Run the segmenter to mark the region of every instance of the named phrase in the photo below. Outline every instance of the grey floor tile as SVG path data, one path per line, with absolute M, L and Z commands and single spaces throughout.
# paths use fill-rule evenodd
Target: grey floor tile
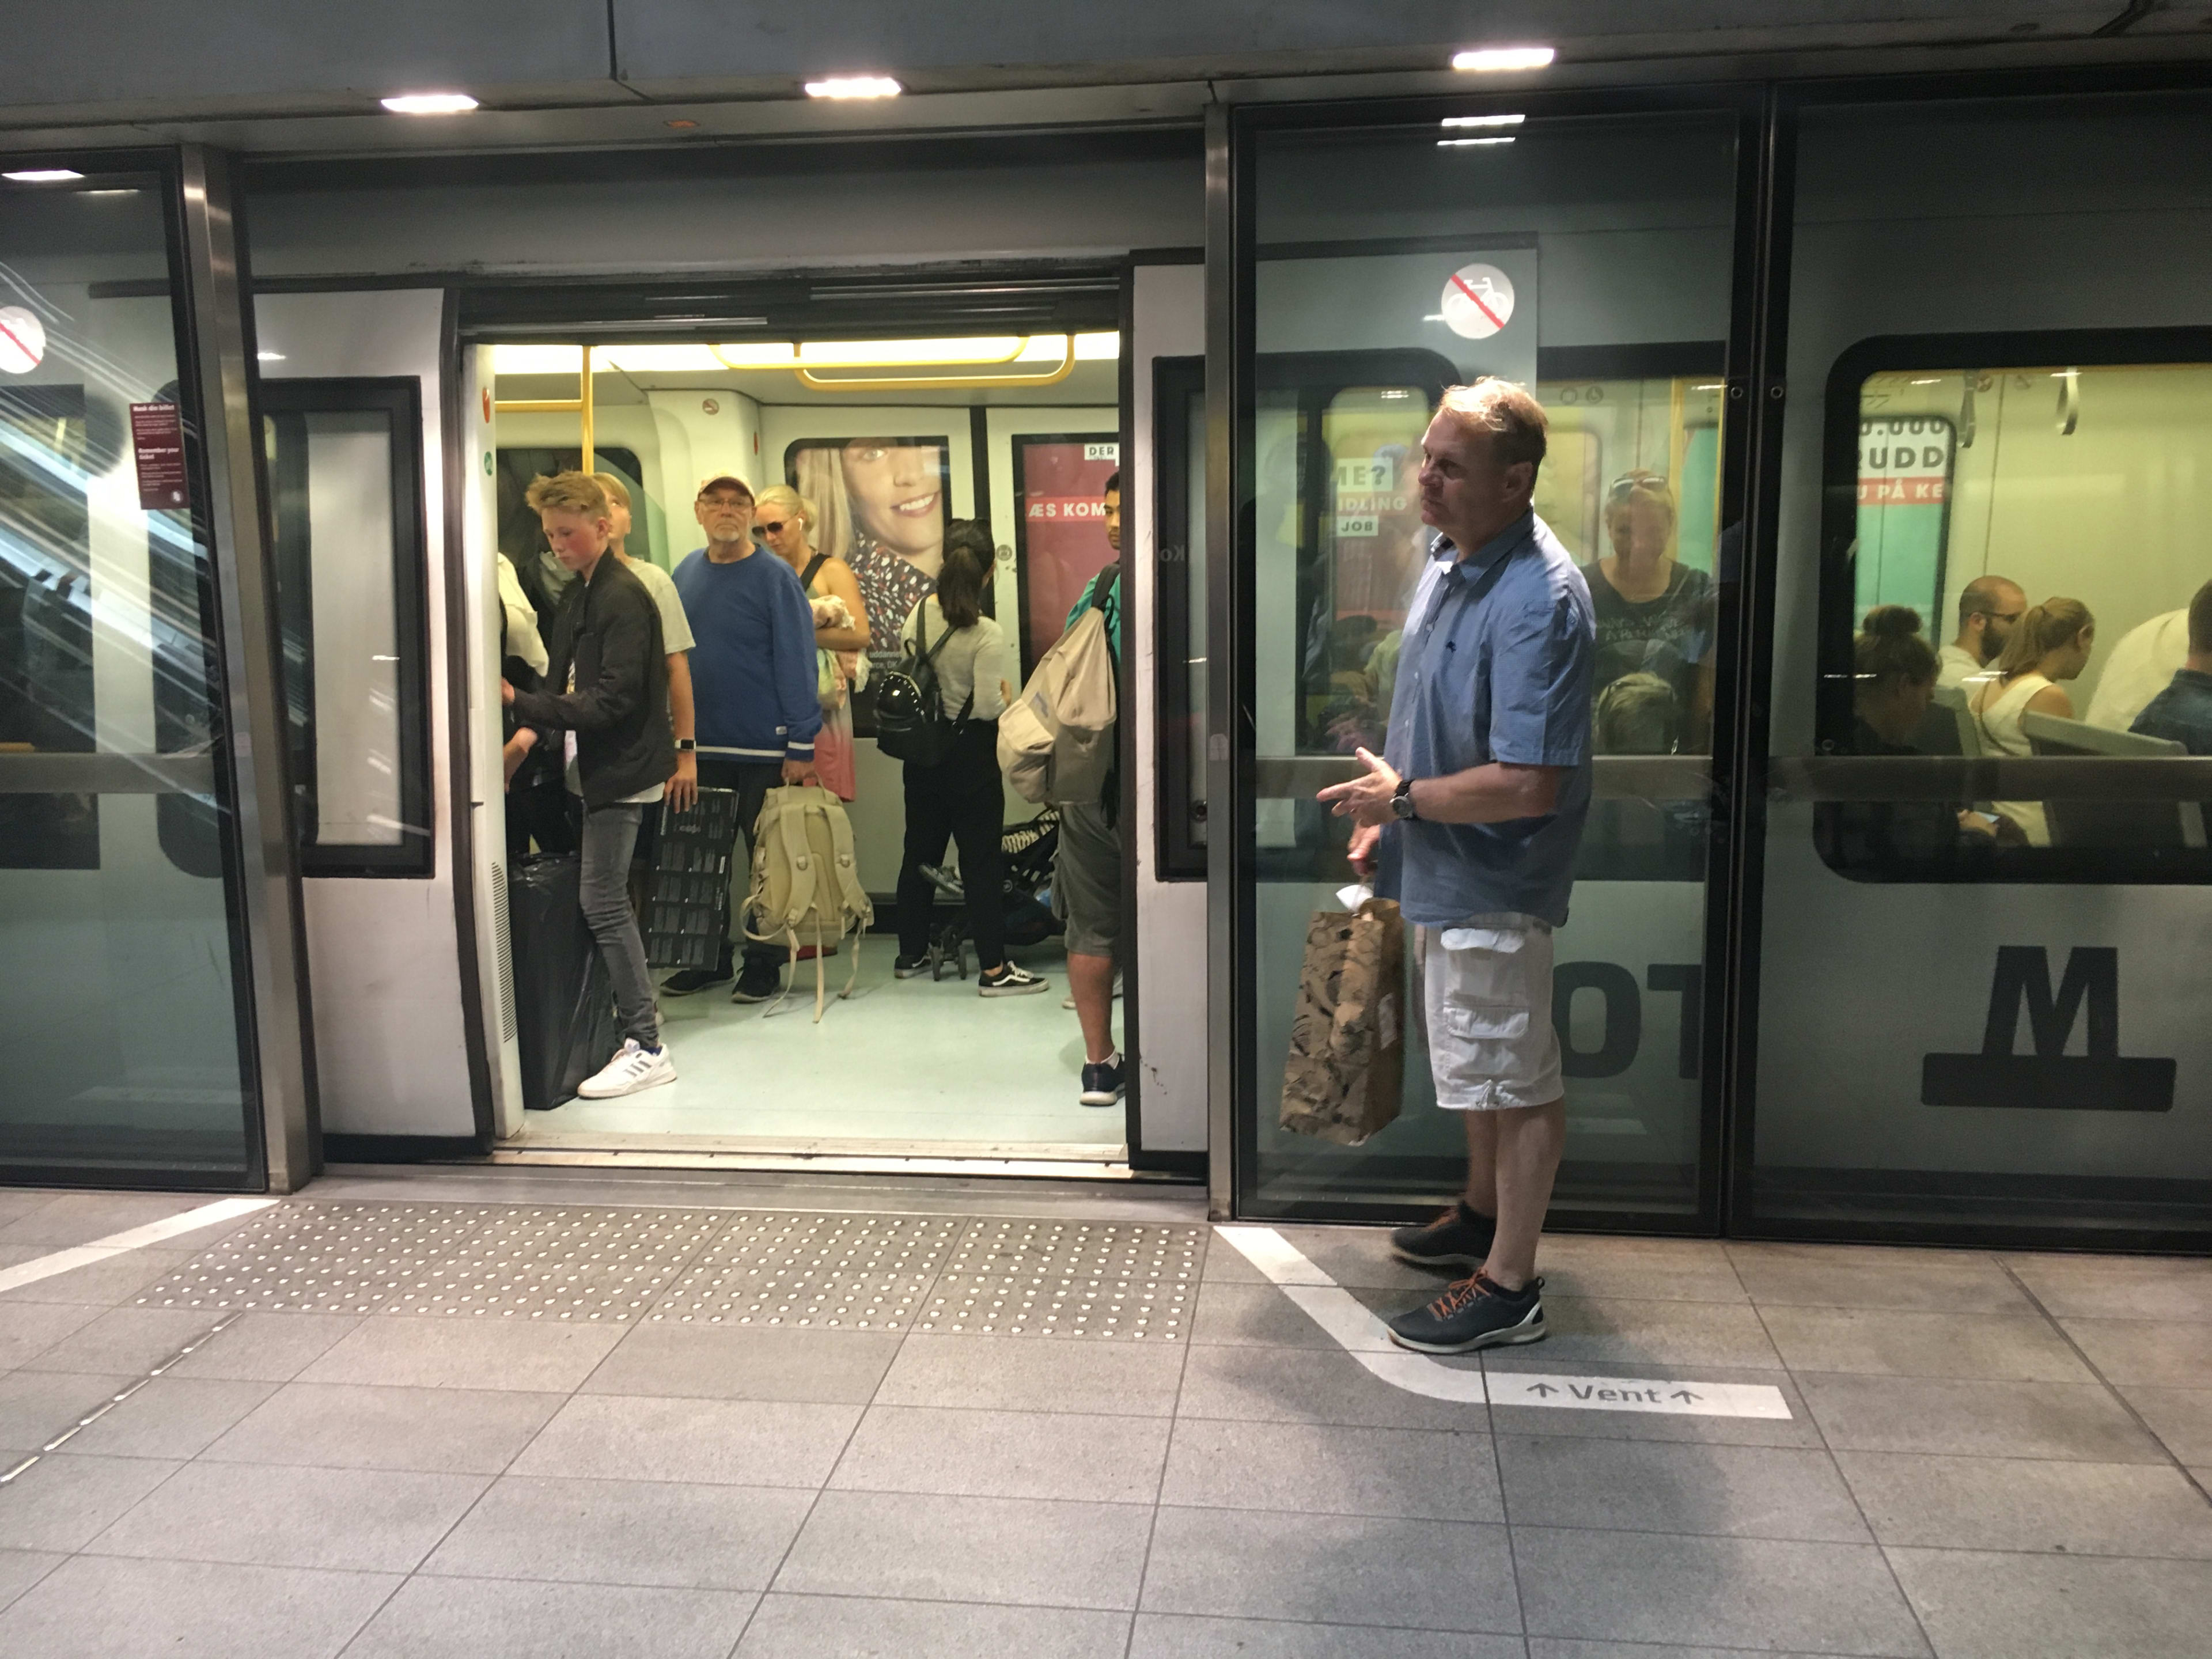
M 1139 1614 L 1128 1659 L 1525 1659 L 1522 1641 L 1515 1636 L 1295 1623 L 1146 1613 Z
M 183 1468 L 85 1547 L 88 1553 L 392 1572 L 408 1572 L 422 1561 L 489 1483 L 485 1476 L 200 1462 Z
M 2092 1256 L 2055 1255 L 2020 1255 L 2007 1258 L 2009 1267 L 2051 1316 L 2059 1318 L 2130 1318 L 2203 1322 L 2212 1321 L 2212 1261 L 2198 1258 Z
M 1825 1443 L 1790 1374 L 1769 1369 L 1686 1366 L 1652 1367 L 1584 1362 L 1566 1366 L 1547 1353 L 1550 1344 L 1543 1343 L 1484 1355 L 1484 1368 L 1492 1374 L 1567 1372 L 1577 1376 L 1646 1379 L 1656 1377 L 1694 1385 L 1700 1382 L 1747 1383 L 1777 1389 L 1791 1414 L 1788 1419 L 1683 1416 L 1664 1413 L 1553 1409 L 1505 1405 L 1491 1409 L 1492 1430 L 1501 1435 L 1650 1440 L 1701 1443 L 1819 1449 Z
M 1637 1258 L 1614 1261 L 1595 1256 L 1552 1261 L 1551 1241 L 1546 1241 L 1546 1259 L 1540 1263 L 1548 1302 L 1561 1297 L 1610 1300 L 1748 1304 L 1752 1300 L 1730 1266 L 1723 1260 L 1716 1264 L 1671 1266 Z
M 140 1376 L 178 1355 L 180 1349 L 203 1337 L 224 1317 L 220 1312 L 196 1310 L 150 1309 L 126 1306 L 104 1310 L 33 1359 L 24 1362 L 26 1369 L 128 1373 Z M 0 1320 L 9 1314 L 57 1305 L 23 1304 L 0 1311 Z
M 1736 1273 L 1754 1302 L 1764 1307 L 1790 1305 L 1870 1308 L 1959 1313 L 2033 1313 L 2033 1305 L 1997 1260 L 1984 1252 L 1776 1243 L 1730 1243 L 1727 1248 Z
M 1888 1310 L 1779 1306 L 1762 1310 L 1765 1323 L 1784 1360 L 1793 1370 L 1995 1380 L 2090 1382 L 2095 1380 L 2060 1333 L 2040 1315 L 1942 1313 Z
M 1978 1553 L 1960 1551 L 1891 1549 L 1889 1559 L 1942 1659 L 2203 1659 L 2212 1627 L 2212 1563 Z
M 430 1575 L 744 1590 L 764 1589 L 809 1510 L 813 1494 L 801 1490 L 611 1480 L 575 1480 L 507 1476 L 495 1482 L 419 1571 Z
M 580 1395 L 571 1398 L 515 1462 L 512 1472 L 519 1474 L 684 1481 L 734 1485 L 817 1487 L 826 1480 L 861 1413 L 856 1407 L 799 1402 Z
M 1872 1546 L 1555 1529 L 1515 1526 L 1513 1543 L 1529 1633 L 1601 1640 L 1916 1656 L 1929 1651 L 1879 1550 Z
M 1243 1285 L 1217 1282 L 1202 1282 L 1192 1324 L 1191 1341 L 1194 1345 L 1232 1345 L 1276 1347 L 1335 1348 L 1335 1340 L 1272 1284 Z
M 2179 1472 L 2168 1467 L 2004 1458 L 1933 1457 L 1916 1455 L 1840 1452 L 1837 1458 L 1878 1538 L 1884 1545 L 2212 1559 L 2212 1505 Z
M 473 1390 L 385 1388 L 295 1382 L 288 1383 L 202 1455 L 211 1461 L 491 1474 L 502 1471 L 559 1409 L 563 1396 Z
M 10 1304 L 0 1306 L 0 1372 L 25 1365 L 52 1350 L 54 1346 L 100 1316 L 103 1310 L 94 1304 Z
M 2103 1387 L 2067 1383 L 1987 1382 L 1797 1373 L 1795 1380 L 1831 1445 L 1837 1449 L 2069 1459 L 2091 1462 L 2160 1462 L 2164 1453 Z
M 875 1396 L 876 1404 L 1164 1416 L 1174 1413 L 1188 1350 L 1184 1345 L 1157 1347 L 1134 1343 L 1038 1341 L 976 1335 L 917 1334 L 907 1336 Z
M 758 1598 L 726 1591 L 416 1577 L 407 1582 L 346 1650 L 346 1659 L 726 1659 Z
M 1842 1542 L 1871 1542 L 1850 1492 L 1826 1451 L 1784 1448 L 1685 1444 L 1658 1442 L 1500 1436 L 1497 1446 L 1507 1505 L 1515 1525 L 1597 1528 Z
M 139 1379 L 123 1375 L 18 1371 L 0 1373 L 0 1454 L 35 1452 L 65 1429 Z
M 246 1381 L 289 1382 L 362 1322 L 362 1316 L 247 1311 L 168 1370 L 171 1376 Z
M 0 1293 L 0 1302 L 63 1302 L 115 1306 L 131 1300 L 152 1284 L 198 1253 L 198 1247 L 180 1249 L 149 1247 L 131 1250 Z
M 819 1659 L 833 1654 L 843 1659 L 971 1659 L 979 1655 L 1003 1655 L 1013 1659 L 1123 1659 L 1129 1620 L 1123 1613 L 1045 1607 L 994 1607 L 973 1604 L 775 1594 L 763 1600 L 737 1650 L 736 1659 Z
M 1569 1370 L 1587 1361 L 1650 1367 L 1714 1366 L 1780 1370 L 1783 1364 L 1752 1306 L 1712 1303 L 1663 1303 L 1644 1299 L 1607 1299 L 1548 1295 L 1545 1298 L 1546 1323 L 1551 1334 L 1542 1345 L 1547 1365 Z
M 1160 1499 L 1164 1504 L 1480 1522 L 1504 1521 L 1491 1440 L 1486 1433 L 1188 1419 L 1177 1423 Z
M 11 1224 L 52 1203 L 61 1194 L 51 1188 L 0 1188 L 0 1227 Z
M 2140 1385 L 2123 1386 L 2119 1391 L 2178 1459 L 2187 1464 L 2212 1463 L 2212 1388 L 2174 1389 Z
M 82 1244 L 198 1208 L 215 1200 L 209 1195 L 193 1194 L 88 1192 L 58 1194 L 0 1226 L 0 1245 L 39 1244 L 57 1249 Z M 200 1249 L 244 1221 L 242 1218 L 179 1236 Z
M 3 1609 L 69 1558 L 63 1553 L 0 1548 L 0 1609 Z
M 1630 1643 L 1592 1642 L 1534 1637 L 1528 1644 L 1529 1659 L 1747 1659 L 1746 1650 Z M 1808 1652 L 1786 1653 L 1760 1650 L 1758 1659 L 1827 1659 L 1827 1656 Z
M 0 1504 L 0 1548 L 77 1551 L 175 1472 L 181 1464 L 152 1460 L 77 1456 L 65 1453 L 46 1454 L 9 1484 Z
M 578 1387 L 623 1337 L 626 1327 L 561 1322 L 443 1319 L 431 1316 L 389 1315 L 368 1317 L 299 1374 L 305 1382 L 560 1392 Z
M 1353 1625 L 1378 1622 L 1419 1629 L 1517 1632 L 1520 1624 L 1505 1528 L 1486 1524 L 1264 1511 L 1163 1507 L 1158 1513 L 1142 1601 L 1144 1611 Z
M 1432 1400 L 1399 1389 L 1370 1374 L 1350 1354 L 1334 1347 L 1323 1351 L 1194 1344 L 1189 1349 L 1177 1410 L 1178 1417 L 1480 1431 L 1489 1419 L 1483 1405 Z
M 120 1456 L 191 1458 L 205 1449 L 275 1392 L 275 1384 L 181 1378 L 167 1376 L 152 1378 L 68 1442 L 72 1452 Z
M 1343 1226 L 1279 1226 L 1279 1235 L 1336 1283 L 1348 1288 L 1412 1291 L 1431 1291 L 1447 1282 L 1453 1273 L 1463 1275 L 1464 1268 L 1449 1273 L 1402 1261 L 1389 1249 L 1390 1229 Z M 1231 1245 L 1218 1248 L 1243 1260 Z
M 0 1615 L 0 1650 L 13 1659 L 332 1659 L 400 1581 L 384 1575 L 83 1556 L 54 1571 Z
M 1207 1246 L 1201 1274 L 1202 1280 L 1234 1284 L 1258 1285 L 1268 1282 L 1264 1275 L 1236 1248 L 1216 1237 L 1211 1237 Z
M 583 1393 L 783 1401 L 866 1405 L 901 1346 L 898 1335 L 873 1333 L 722 1327 L 647 1322 L 634 1327 L 584 1382 Z
M 1147 1506 L 933 1495 L 828 1492 L 821 1495 L 775 1583 L 778 1591 L 1127 1610 L 1136 1604 L 1153 1513 Z
M 2212 1374 L 2212 1323 L 2165 1320 L 2137 1321 L 2069 1318 L 2060 1322 L 2107 1381 L 2117 1385 L 2202 1386 Z
M 1171 1424 L 1166 1418 L 877 1406 L 867 1410 L 828 1483 L 836 1489 L 1150 1504 L 1158 1493 Z

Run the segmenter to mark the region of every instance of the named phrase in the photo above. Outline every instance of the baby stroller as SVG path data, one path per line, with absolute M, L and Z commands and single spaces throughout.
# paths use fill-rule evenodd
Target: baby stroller
M 1004 908 L 1006 942 L 1011 949 L 1034 945 L 1064 931 L 1064 925 L 1054 914 L 1050 889 L 1060 821 L 1056 809 L 1048 806 L 1034 820 L 1004 830 L 1001 841 L 1003 881 L 1000 901 Z M 969 901 L 960 876 L 940 866 L 923 864 L 921 871 L 941 896 L 963 908 L 959 916 L 933 927 L 927 957 L 932 980 L 940 980 L 948 970 L 964 981 L 968 977 L 971 931 L 966 909 Z

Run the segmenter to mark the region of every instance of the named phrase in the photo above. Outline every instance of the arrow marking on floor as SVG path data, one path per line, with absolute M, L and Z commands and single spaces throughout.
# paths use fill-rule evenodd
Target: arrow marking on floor
M 1380 1319 L 1270 1227 L 1218 1224 L 1213 1231 L 1263 1274 L 1367 1371 L 1390 1385 L 1419 1395 L 1463 1403 L 1788 1419 L 1793 1415 L 1779 1389 L 1770 1385 L 1662 1379 L 1497 1372 L 1458 1368 L 1426 1355 L 1396 1347 Z

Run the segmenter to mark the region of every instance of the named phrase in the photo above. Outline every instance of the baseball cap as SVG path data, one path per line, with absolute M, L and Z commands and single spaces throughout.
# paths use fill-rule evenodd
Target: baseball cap
M 725 486 L 734 488 L 750 500 L 753 499 L 753 490 L 744 481 L 732 473 L 724 472 L 709 477 L 701 483 L 697 494 L 702 498 L 712 491 Z

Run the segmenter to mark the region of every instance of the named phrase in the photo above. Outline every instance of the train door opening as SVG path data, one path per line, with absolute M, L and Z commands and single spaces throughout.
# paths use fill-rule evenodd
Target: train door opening
M 953 843 L 906 859 L 907 780 L 876 740 L 875 689 L 901 659 L 908 617 L 933 592 L 948 539 L 981 532 L 990 564 L 981 608 L 1004 643 L 976 708 L 997 707 L 1059 637 L 1094 579 L 1115 559 L 1121 451 L 1121 337 L 1107 314 L 1004 335 L 927 337 L 850 321 L 830 337 L 678 341 L 598 330 L 475 343 L 464 356 L 480 430 L 466 459 L 476 495 L 465 527 L 477 580 L 494 573 L 546 629 L 567 580 L 525 497 L 533 478 L 570 469 L 597 473 L 628 515 L 627 559 L 671 576 L 679 606 L 686 562 L 708 559 L 700 496 L 717 479 L 736 478 L 751 495 L 747 557 L 787 560 L 816 604 L 819 773 L 843 802 L 875 925 L 819 963 L 775 945 L 779 1000 L 749 1002 L 742 939 L 728 974 L 657 968 L 662 1030 L 678 1069 L 673 1082 L 611 1100 L 559 1099 L 505 1118 L 507 1151 L 932 1158 L 1116 1167 L 1129 1157 L 1126 1107 L 1081 1103 L 1085 1052 L 1067 975 L 1067 900 L 1054 890 L 1062 815 L 1001 787 L 1002 890 L 993 896 L 1007 958 L 1045 985 L 1030 995 L 981 997 L 975 904 Z M 507 869 L 565 849 L 571 826 L 556 771 L 533 802 L 511 793 L 502 803 Z M 902 868 L 909 933 L 921 916 L 925 971 L 899 976 Z M 742 918 L 749 875 L 741 843 L 732 860 L 728 915 Z M 1115 1000 L 1115 1045 L 1127 1050 L 1124 994 Z M 814 1012 L 817 969 L 831 992 L 818 1024 Z M 495 689 L 498 666 L 487 659 L 474 672 Z M 693 673 L 696 696 L 727 695 Z M 707 754 L 702 781 L 722 779 Z

